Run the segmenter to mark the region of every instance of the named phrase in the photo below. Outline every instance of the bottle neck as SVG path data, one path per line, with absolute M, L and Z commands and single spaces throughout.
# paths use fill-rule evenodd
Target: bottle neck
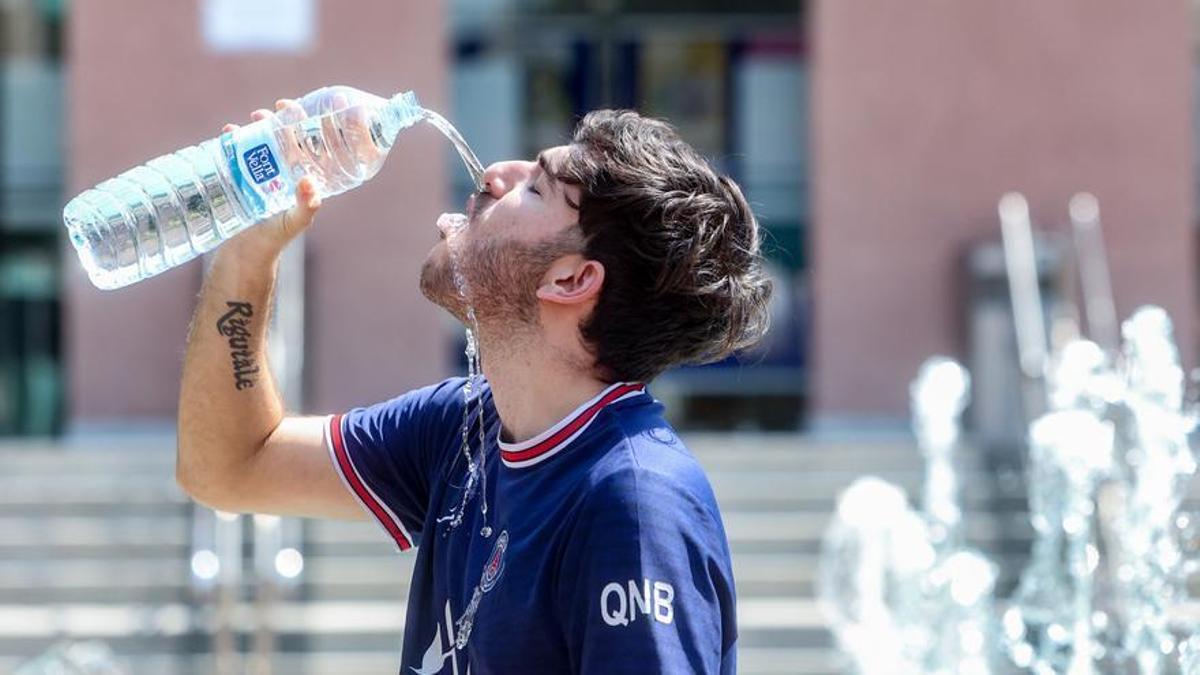
M 399 93 L 389 99 L 383 111 L 381 121 L 382 127 L 381 140 L 389 147 L 393 144 L 400 131 L 415 124 L 423 119 L 425 111 L 420 105 L 414 93 L 409 91 Z

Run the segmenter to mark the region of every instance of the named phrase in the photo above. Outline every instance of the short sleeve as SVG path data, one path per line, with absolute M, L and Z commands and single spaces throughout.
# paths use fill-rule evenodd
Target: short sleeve
M 680 673 L 731 674 L 736 672 L 736 619 L 735 596 L 727 542 L 718 514 L 689 492 L 686 484 L 658 474 L 629 470 L 606 478 L 591 490 L 580 509 L 580 514 L 560 561 L 557 593 L 573 672 L 585 674 L 609 673 Z
M 377 520 L 400 550 L 404 551 L 418 544 L 430 500 L 430 487 L 451 439 L 462 423 L 461 380 L 448 380 L 439 384 L 412 391 L 391 400 L 329 417 L 326 426 L 326 439 L 332 462 L 347 487 L 373 519 Z

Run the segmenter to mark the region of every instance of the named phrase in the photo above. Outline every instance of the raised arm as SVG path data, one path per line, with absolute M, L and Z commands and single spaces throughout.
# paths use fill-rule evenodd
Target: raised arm
M 321 517 L 364 518 L 364 513 L 341 482 L 328 457 L 323 440 L 323 417 L 288 417 L 267 365 L 266 334 L 280 253 L 287 243 L 309 226 L 320 204 L 312 181 L 303 178 L 297 189 L 297 203 L 288 212 L 251 228 L 225 243 L 216 253 L 204 284 L 190 331 L 183 371 L 178 416 L 177 480 L 187 493 L 202 503 L 221 510 Z M 253 115 L 257 120 L 270 113 L 262 109 Z

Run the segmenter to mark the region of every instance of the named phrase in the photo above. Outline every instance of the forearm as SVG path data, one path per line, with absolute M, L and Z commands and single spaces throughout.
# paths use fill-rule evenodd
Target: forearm
M 266 343 L 270 309 L 278 260 L 278 250 L 231 241 L 217 252 L 204 284 L 190 330 L 183 371 L 178 417 L 178 443 L 177 474 L 180 484 L 197 499 L 208 502 L 221 501 L 223 494 L 235 489 L 238 475 L 284 417 L 284 408 L 268 368 Z

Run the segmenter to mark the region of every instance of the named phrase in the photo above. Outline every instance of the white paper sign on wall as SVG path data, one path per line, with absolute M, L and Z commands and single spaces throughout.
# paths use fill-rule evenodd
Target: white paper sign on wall
M 203 0 L 201 7 L 201 23 L 204 42 L 212 50 L 219 53 L 258 52 L 292 53 L 305 51 L 311 47 L 315 38 L 316 0 Z

